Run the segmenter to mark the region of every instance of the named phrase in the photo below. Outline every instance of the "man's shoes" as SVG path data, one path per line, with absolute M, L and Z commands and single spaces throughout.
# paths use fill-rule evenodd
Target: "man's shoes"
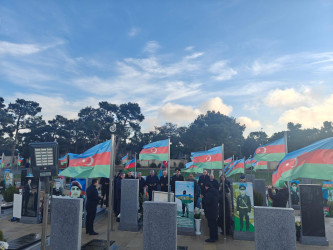
M 89 235 L 98 235 L 98 233 L 96 232 L 93 232 L 89 233 Z
M 205 242 L 210 242 L 211 243 L 216 241 L 210 238 L 208 239 L 206 239 Z

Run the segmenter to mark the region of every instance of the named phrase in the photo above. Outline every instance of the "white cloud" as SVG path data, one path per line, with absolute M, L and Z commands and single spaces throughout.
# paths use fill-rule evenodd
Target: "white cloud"
M 152 54 L 156 52 L 160 47 L 159 43 L 156 41 L 148 41 L 145 46 L 144 48 L 144 52 L 146 52 Z
M 128 33 L 129 38 L 130 37 L 134 37 L 138 35 L 141 31 L 141 29 L 137 27 L 132 27 L 130 31 Z
M 237 71 L 232 68 L 227 66 L 227 61 L 222 60 L 222 61 L 215 62 L 214 64 L 210 66 L 209 71 L 214 74 L 213 79 L 219 81 L 231 80 L 234 75 L 237 75 Z
M 180 81 L 176 82 L 171 82 L 167 83 L 164 89 L 164 90 L 167 94 L 167 95 L 163 101 L 163 102 L 167 102 L 195 95 L 198 95 L 200 91 L 199 86 L 200 88 L 201 84 L 188 84 L 184 82 Z
M 201 113 L 205 113 L 208 111 L 214 111 L 222 113 L 220 114 L 229 115 L 232 111 L 233 110 L 232 106 L 231 106 L 224 104 L 222 99 L 218 97 L 217 97 L 210 99 L 203 103 L 199 106 Z
M 253 64 L 251 69 L 253 74 L 256 75 L 266 74 L 270 74 L 277 71 L 282 68 L 282 64 L 281 64 L 278 62 L 271 62 L 269 63 L 265 62 L 261 62 L 257 60 L 253 63 Z
M 264 100 L 265 104 L 271 107 L 293 107 L 302 104 L 308 103 L 312 101 L 311 94 L 311 89 L 307 87 L 306 87 L 299 91 L 300 92 L 297 91 L 293 88 L 279 89 L 275 89 L 269 92 L 267 96 Z
M 324 121 L 332 121 L 333 113 L 333 95 L 332 95 L 322 101 L 320 104 L 316 104 L 308 106 L 303 106 L 292 109 L 285 111 L 280 117 L 278 121 L 281 124 L 286 125 L 288 122 L 299 123 L 305 128 L 311 128 L 315 127 L 319 128 Z
M 194 46 L 189 46 L 184 49 L 186 51 L 192 51 L 194 48 Z
M 40 52 L 43 48 L 42 46 L 35 44 L 24 44 L 12 43 L 4 41 L 0 41 L 0 55 L 4 54 L 15 55 L 13 56 L 23 55 L 27 55 Z
M 249 130 L 253 131 L 261 128 L 261 124 L 260 121 L 256 120 L 252 120 L 251 118 L 245 116 L 241 116 L 236 119 L 241 125 L 245 125 L 247 130 Z

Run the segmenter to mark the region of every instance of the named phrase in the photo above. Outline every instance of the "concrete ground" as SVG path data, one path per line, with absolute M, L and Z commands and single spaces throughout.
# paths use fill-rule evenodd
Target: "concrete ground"
M 208 230 L 207 221 L 203 219 L 202 222 L 202 235 L 198 236 L 186 236 L 178 235 L 178 246 L 186 246 L 191 250 L 204 250 L 227 249 L 254 249 L 254 242 L 233 240 L 230 236 L 225 240 L 221 236 L 218 242 L 214 243 L 206 243 L 205 241 L 208 237 Z M 37 233 L 41 234 L 41 224 L 25 224 L 14 222 L 10 222 L 11 215 L 7 214 L 0 217 L 0 230 L 3 230 L 6 241 L 11 241 L 22 236 L 32 233 Z M 111 238 L 120 249 L 127 249 L 131 250 L 138 249 L 142 249 L 142 230 L 138 232 L 133 232 L 117 231 L 118 223 L 114 221 L 114 230 L 111 234 Z M 96 236 L 85 235 L 85 229 L 82 230 L 82 245 L 93 239 L 106 239 L 107 215 L 96 222 L 94 226 L 95 230 L 100 234 Z M 331 242 L 329 247 L 311 246 L 307 246 L 297 243 L 297 249 L 316 250 L 316 249 L 320 250 L 333 249 L 333 218 L 325 218 L 327 239 Z M 50 232 L 50 226 L 49 224 L 48 235 Z

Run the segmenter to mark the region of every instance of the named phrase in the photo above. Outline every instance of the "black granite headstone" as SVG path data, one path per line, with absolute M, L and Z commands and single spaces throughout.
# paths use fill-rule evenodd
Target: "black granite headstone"
M 266 197 L 266 189 L 265 180 L 263 179 L 255 179 L 254 182 L 254 191 L 258 192 L 262 195 L 263 201 L 262 207 L 263 206 L 267 206 Z
M 25 249 L 41 241 L 41 236 L 38 234 L 33 233 L 21 237 L 12 241 L 9 242 L 9 247 L 8 249 L 14 250 Z
M 324 214 L 322 205 L 323 203 L 322 193 L 322 189 L 320 185 L 306 184 L 299 185 L 300 189 L 300 195 L 301 217 L 302 224 L 301 241 L 302 244 L 317 245 L 328 245 L 328 241 L 326 240 L 325 227 Z

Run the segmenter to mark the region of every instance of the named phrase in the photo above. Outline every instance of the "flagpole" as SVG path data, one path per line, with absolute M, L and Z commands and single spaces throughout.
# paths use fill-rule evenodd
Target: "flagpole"
M 287 144 L 288 146 L 287 139 L 287 131 L 284 132 L 285 149 L 285 153 L 288 154 L 288 148 Z M 288 186 L 289 202 L 289 208 L 292 208 L 291 200 L 290 185 L 290 181 L 288 181 Z
M 110 150 L 110 164 L 109 183 L 109 198 L 108 205 L 109 203 L 108 211 L 108 215 L 107 234 L 107 239 L 106 246 L 107 244 L 107 249 L 109 249 L 111 239 L 110 238 L 110 233 L 111 229 L 113 232 L 113 210 L 112 208 L 114 204 L 113 205 L 114 190 L 113 188 L 114 184 L 114 173 L 115 153 L 115 137 L 114 133 L 116 132 L 116 125 L 114 124 L 110 126 L 111 137 Z
M 136 157 L 137 153 L 135 151 L 135 171 L 134 175 L 136 179 L 137 176 L 136 171 L 137 173 L 136 162 Z
M 225 191 L 226 193 L 225 186 L 225 180 L 226 176 L 225 178 L 224 168 L 224 145 L 223 143 L 221 148 L 222 150 L 222 170 L 223 176 L 224 178 L 222 178 L 223 198 L 223 207 L 224 215 L 223 213 L 224 219 L 224 224 L 223 222 L 224 230 L 224 240 L 226 240 L 226 209 L 225 204 L 226 206 L 225 201 Z
M 170 191 L 170 135 L 168 138 L 168 202 L 171 202 Z M 162 163 L 163 165 L 163 162 Z

